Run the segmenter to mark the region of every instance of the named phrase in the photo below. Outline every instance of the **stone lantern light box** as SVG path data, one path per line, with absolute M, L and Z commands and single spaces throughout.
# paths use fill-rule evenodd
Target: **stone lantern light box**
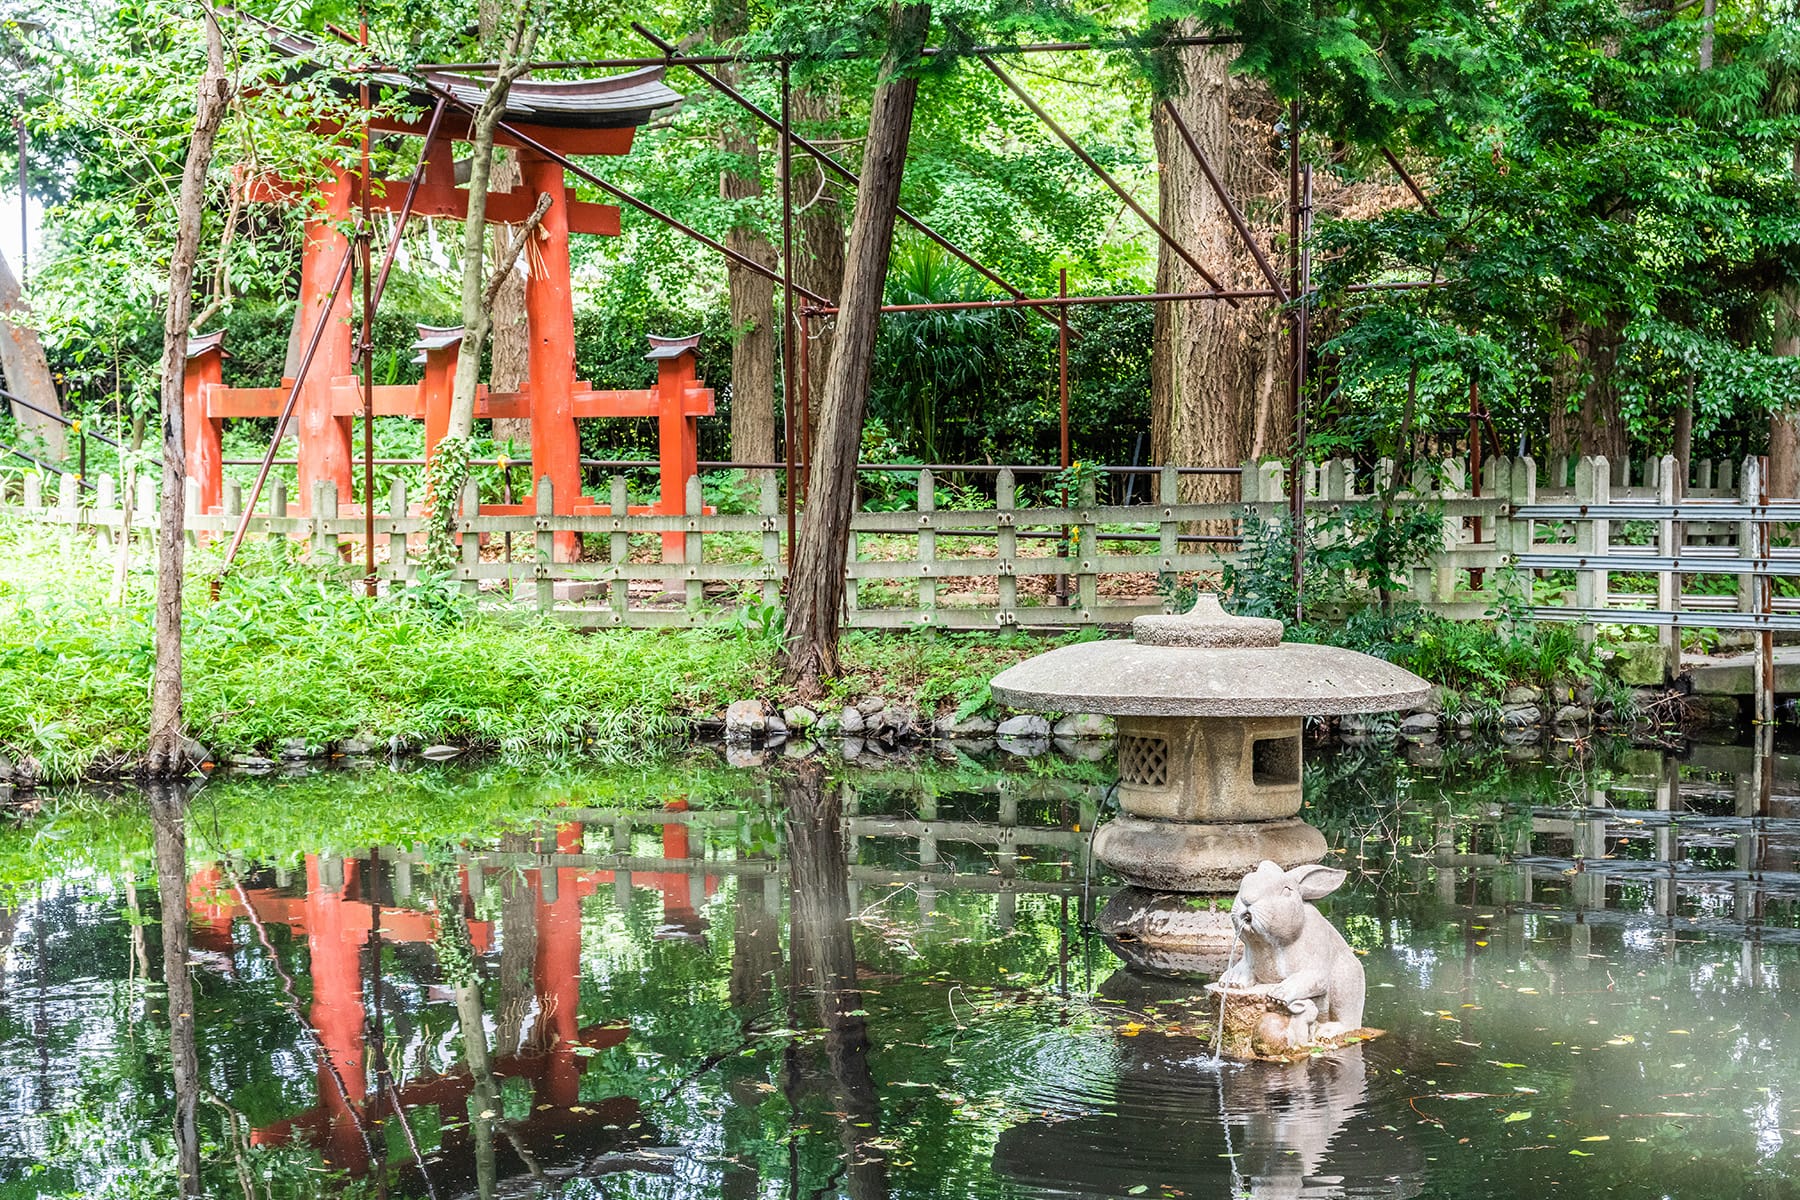
M 1133 639 L 1089 642 L 1059 648 L 1011 667 L 991 681 L 994 698 L 1016 709 L 1109 714 L 1118 720 L 1119 817 L 1099 829 L 1095 856 L 1128 882 L 1153 891 L 1227 894 L 1265 858 L 1286 869 L 1321 859 L 1327 850 L 1322 834 L 1300 820 L 1303 717 L 1386 711 L 1414 706 L 1428 695 L 1427 682 L 1381 659 L 1337 647 L 1283 642 L 1282 621 L 1228 615 L 1211 594 L 1202 594 L 1188 614 L 1138 617 L 1132 624 Z

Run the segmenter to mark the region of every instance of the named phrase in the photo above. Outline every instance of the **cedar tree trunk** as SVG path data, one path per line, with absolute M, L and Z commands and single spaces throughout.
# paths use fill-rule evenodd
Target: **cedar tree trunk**
M 1274 301 L 1243 301 L 1238 308 L 1214 300 L 1156 304 L 1151 373 L 1151 448 L 1153 462 L 1192 466 L 1237 467 L 1246 460 L 1281 451 L 1287 445 L 1287 339 Z M 1266 252 L 1286 208 L 1285 150 L 1267 133 L 1279 106 L 1264 84 L 1231 72 L 1234 49 L 1186 46 L 1172 52 L 1181 66 L 1181 82 L 1170 100 L 1204 151 Z M 1158 105 L 1152 115 L 1158 163 L 1160 218 L 1228 288 L 1264 288 L 1268 284 L 1167 113 Z M 1159 243 L 1157 291 L 1203 291 L 1209 286 L 1187 263 Z M 1190 502 L 1236 500 L 1236 481 L 1229 477 L 1184 477 L 1182 498 Z M 1199 31 L 1196 22 L 1183 22 L 1184 35 Z
M 807 503 L 792 556 L 786 627 L 786 677 L 806 698 L 818 695 L 822 678 L 838 671 L 838 642 L 844 591 L 844 566 L 856 496 L 856 467 L 867 406 L 869 383 L 898 202 L 918 85 L 912 70 L 924 46 L 930 22 L 929 4 L 895 4 L 889 9 L 889 45 L 873 97 L 861 182 L 854 210 L 835 347 L 816 413 L 817 448 Z

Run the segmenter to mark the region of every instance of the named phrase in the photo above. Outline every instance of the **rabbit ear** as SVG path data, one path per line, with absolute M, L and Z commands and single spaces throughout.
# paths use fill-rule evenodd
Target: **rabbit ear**
M 1317 900 L 1333 892 L 1345 882 L 1347 874 L 1344 870 L 1325 867 L 1317 864 L 1307 864 L 1295 868 L 1288 873 L 1298 886 L 1302 897 L 1307 900 Z

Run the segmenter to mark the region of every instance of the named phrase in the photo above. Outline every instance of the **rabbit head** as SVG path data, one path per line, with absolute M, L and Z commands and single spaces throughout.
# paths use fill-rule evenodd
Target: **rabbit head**
M 1286 871 L 1271 861 L 1265 860 L 1242 880 L 1231 911 L 1234 929 L 1240 936 L 1255 933 L 1277 944 L 1289 943 L 1299 938 L 1304 924 L 1307 902 L 1324 897 L 1341 885 L 1346 877 L 1345 871 L 1308 863 Z

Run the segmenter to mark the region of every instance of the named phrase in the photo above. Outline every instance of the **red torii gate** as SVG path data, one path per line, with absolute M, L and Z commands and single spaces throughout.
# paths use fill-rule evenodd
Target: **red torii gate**
M 577 418 L 653 415 L 658 418 L 663 487 L 658 504 L 639 511 L 682 513 L 686 481 L 697 465 L 697 417 L 713 413 L 712 392 L 701 385 L 692 362 L 695 339 L 652 339 L 651 357 L 659 364 L 658 387 L 641 391 L 596 391 L 576 376 L 569 236 L 573 233 L 615 236 L 621 232 L 619 208 L 572 198 L 560 163 L 523 142 L 527 139 L 564 156 L 628 154 L 638 126 L 681 97 L 663 84 L 661 66 L 599 79 L 515 82 L 504 117 L 520 136 L 501 131 L 495 141 L 517 150 L 522 186 L 488 196 L 486 220 L 518 225 L 528 219 L 542 194 L 551 200 L 531 244 L 525 296 L 529 330 L 528 381 L 517 393 L 485 393 L 476 415 L 530 419 L 533 481 L 548 476 L 558 515 L 609 510 L 582 495 Z M 364 410 L 354 371 L 349 288 L 332 289 L 351 244 L 343 229 L 353 211 L 400 212 L 408 187 L 403 181 L 373 180 L 335 166 L 322 184 L 305 186 L 263 178 L 247 185 L 251 199 L 292 203 L 316 189 L 321 195 L 306 225 L 297 320 L 308 332 L 325 323 L 310 367 L 298 384 L 299 502 L 309 512 L 314 484 L 328 481 L 346 503 L 353 494 L 351 432 L 353 418 Z M 276 388 L 224 388 L 221 379 L 222 345 L 217 334 L 193 340 L 186 384 L 189 471 L 200 481 L 200 509 L 213 513 L 222 503 L 219 440 L 222 421 L 230 417 L 278 417 L 295 380 Z M 471 138 L 470 117 L 452 107 L 443 112 L 436 137 L 420 151 L 426 163 L 410 208 L 414 214 L 464 220 L 468 193 L 457 186 L 451 145 Z M 418 388 L 376 388 L 375 414 L 431 419 L 434 398 L 444 414 L 435 432 L 442 436 L 460 331 L 420 330 L 428 377 Z M 486 81 L 436 72 L 429 83 L 462 101 L 480 102 Z M 428 122 L 377 115 L 369 123 L 372 132 L 426 136 Z M 307 39 L 282 33 L 276 47 L 297 58 L 312 58 L 319 48 Z M 575 534 L 557 534 L 556 558 L 573 557 Z M 664 537 L 665 555 L 680 556 L 681 537 Z M 448 355 L 449 373 L 434 372 L 433 351 Z M 380 84 L 412 90 L 401 77 L 375 76 Z M 421 93 L 409 97 L 425 109 L 431 98 Z M 534 498 L 515 509 L 535 513 Z

